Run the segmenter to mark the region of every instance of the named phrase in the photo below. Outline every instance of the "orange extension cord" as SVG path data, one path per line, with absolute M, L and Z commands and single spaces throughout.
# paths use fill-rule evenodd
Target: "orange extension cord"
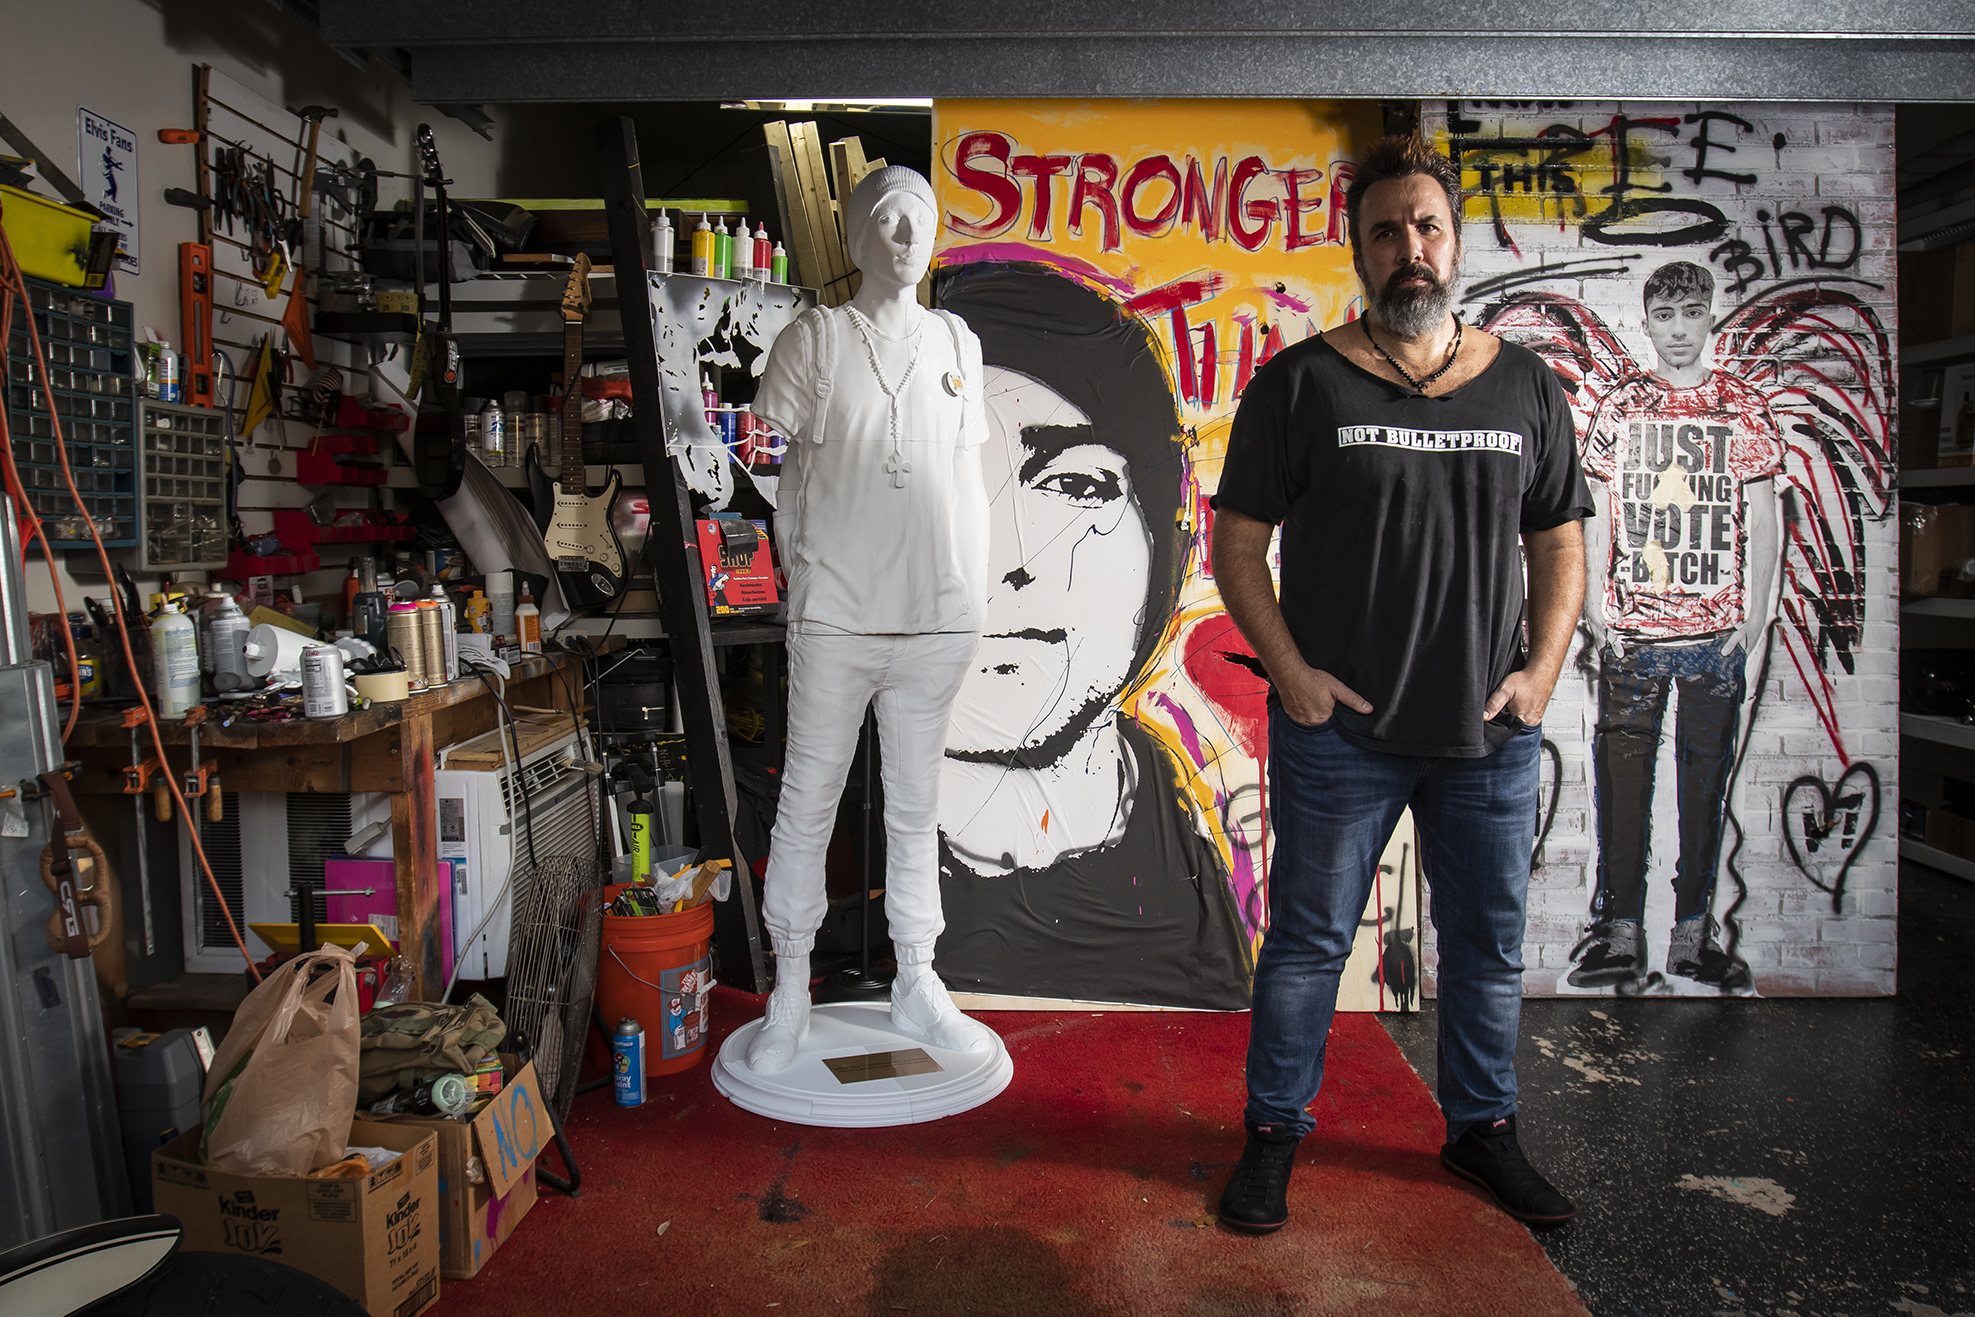
M 88 516 L 71 471 L 58 410 L 48 389 L 48 371 L 24 277 L 5 234 L 0 229 L 0 343 L 10 334 L 14 300 L 19 298 L 53 429 L 55 446 L 69 491 L 86 520 L 106 578 L 114 582 L 114 571 L 92 516 Z M 257 982 L 262 977 L 243 939 L 203 849 L 198 828 L 180 788 L 170 771 L 156 715 L 134 657 L 120 591 L 112 589 L 112 602 L 123 653 L 144 711 L 164 780 L 176 802 L 204 876 L 218 902 L 230 934 Z M 0 455 L 4 455 L 5 489 L 42 543 L 62 620 L 61 629 L 70 659 L 74 698 L 62 738 L 66 741 L 79 717 L 81 698 L 78 660 L 67 618 L 57 567 L 40 519 L 27 500 L 15 465 L 6 407 L 0 407 Z

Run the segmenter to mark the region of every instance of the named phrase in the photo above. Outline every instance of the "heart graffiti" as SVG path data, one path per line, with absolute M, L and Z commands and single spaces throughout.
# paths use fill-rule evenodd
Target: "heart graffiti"
M 1859 762 L 1848 767 L 1833 786 L 1814 774 L 1802 776 L 1789 783 L 1783 794 L 1783 837 L 1791 860 L 1815 887 L 1830 894 L 1834 913 L 1839 912 L 1847 876 L 1865 842 L 1875 833 L 1881 810 L 1880 778 L 1871 763 Z M 1818 874 L 1829 873 L 1835 864 L 1837 876 L 1827 884 Z

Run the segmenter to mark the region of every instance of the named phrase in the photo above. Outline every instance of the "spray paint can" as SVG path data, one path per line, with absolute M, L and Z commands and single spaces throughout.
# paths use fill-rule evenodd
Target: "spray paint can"
M 650 272 L 667 275 L 673 271 L 674 249 L 674 231 L 665 210 L 660 207 L 653 230 L 653 257 Z
M 432 588 L 431 599 L 439 605 L 443 632 L 445 667 L 445 678 L 449 683 L 459 677 L 458 645 L 457 638 L 458 616 L 454 603 L 441 584 L 435 582 Z
M 444 611 L 440 601 L 431 599 L 417 601 L 415 607 L 418 621 L 419 639 L 423 667 L 428 687 L 437 688 L 448 684 Z
M 168 600 L 151 628 L 155 683 L 159 717 L 178 719 L 200 702 L 200 675 L 195 623 L 183 613 L 178 601 Z
M 428 685 L 421 647 L 417 611 L 412 603 L 401 603 L 390 606 L 386 627 L 388 650 L 394 651 L 406 666 L 408 690 L 423 691 Z
M 771 281 L 780 284 L 787 284 L 789 280 L 788 258 L 781 242 L 775 242 L 771 255 Z
M 300 663 L 303 686 L 303 711 L 305 719 L 324 720 L 340 717 L 348 713 L 349 709 L 345 680 L 343 652 L 332 645 L 313 644 L 303 650 Z
M 226 693 L 243 689 L 252 684 L 247 670 L 244 647 L 251 625 L 232 597 L 225 595 L 209 626 L 209 648 L 212 658 L 212 681 L 215 692 Z
M 644 1032 L 638 1021 L 628 1016 L 621 1019 L 612 1036 L 612 1070 L 616 1105 L 629 1107 L 640 1106 L 646 1101 L 646 1080 L 644 1054 Z

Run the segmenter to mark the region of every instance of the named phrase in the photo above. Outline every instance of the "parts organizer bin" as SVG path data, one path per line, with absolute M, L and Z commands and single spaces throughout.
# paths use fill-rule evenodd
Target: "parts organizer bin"
M 92 546 L 84 514 L 94 519 L 107 548 L 132 547 L 137 544 L 135 453 L 137 386 L 134 378 L 131 304 L 88 297 L 30 278 L 27 290 L 50 376 L 42 387 L 25 324 L 16 324 L 7 344 L 7 405 L 15 459 L 24 488 L 54 548 L 80 549 Z M 51 397 L 61 420 L 71 469 L 85 508 L 79 510 L 63 478 L 47 402 Z
M 228 559 L 226 501 L 227 463 L 222 412 L 214 409 L 144 400 L 141 404 L 140 479 L 143 513 L 143 564 L 147 569 L 224 567 Z

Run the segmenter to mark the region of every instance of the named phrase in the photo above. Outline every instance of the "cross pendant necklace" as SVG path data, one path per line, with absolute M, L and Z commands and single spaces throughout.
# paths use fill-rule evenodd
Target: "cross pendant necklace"
M 888 420 L 892 451 L 884 468 L 891 476 L 894 488 L 904 488 L 911 465 L 904 459 L 900 429 L 900 397 L 916 370 L 920 357 L 925 319 L 923 312 L 913 333 L 909 361 L 895 386 L 887 382 L 879 362 L 875 340 L 877 333 L 874 326 L 854 307 L 845 307 L 850 319 L 866 349 L 867 357 L 878 385 L 889 401 Z

